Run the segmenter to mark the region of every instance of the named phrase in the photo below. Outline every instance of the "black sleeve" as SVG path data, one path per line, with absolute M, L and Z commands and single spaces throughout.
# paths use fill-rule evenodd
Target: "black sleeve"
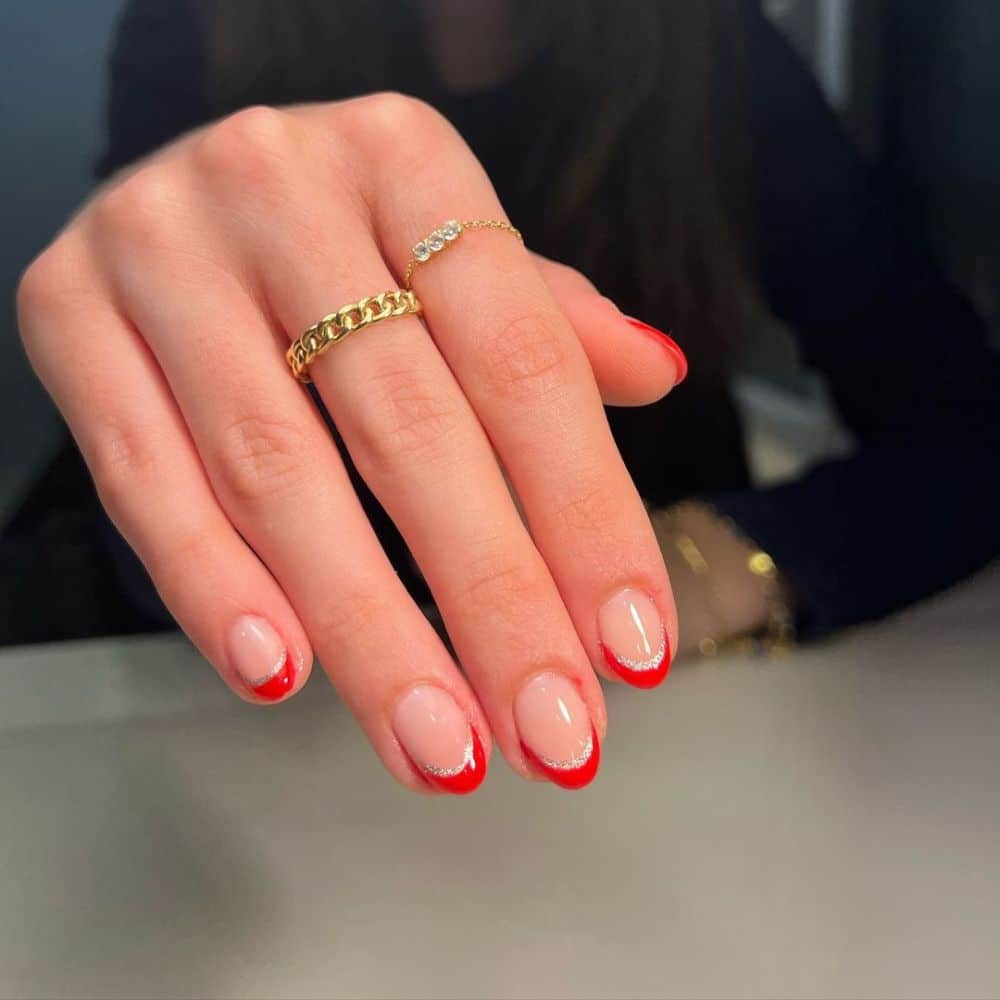
M 103 178 L 125 165 L 153 151 L 177 136 L 205 122 L 211 117 L 207 98 L 203 32 L 200 14 L 193 0 L 130 0 L 120 17 L 110 61 L 110 89 L 107 118 L 107 139 L 96 169 L 97 176 Z
M 749 23 L 750 114 L 756 222 L 754 261 L 761 287 L 775 314 L 792 326 L 807 364 L 825 375 L 834 399 L 858 443 L 851 457 L 822 464 L 793 483 L 714 498 L 717 506 L 771 553 L 798 592 L 803 629 L 813 634 L 882 615 L 951 584 L 991 560 L 1000 550 L 1000 361 L 988 345 L 982 322 L 897 225 L 871 174 L 844 136 L 817 86 L 776 30 L 759 14 Z

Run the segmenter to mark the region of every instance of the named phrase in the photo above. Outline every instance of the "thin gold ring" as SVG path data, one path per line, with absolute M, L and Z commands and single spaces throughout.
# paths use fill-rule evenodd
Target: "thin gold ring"
M 334 313 L 325 316 L 294 341 L 286 352 L 286 359 L 294 376 L 303 383 L 309 383 L 308 366 L 333 346 L 357 330 L 384 320 L 410 315 L 419 315 L 422 311 L 422 306 L 412 290 L 396 289 L 365 298 L 342 307 Z
M 412 277 L 416 268 L 444 250 L 455 242 L 465 230 L 492 229 L 509 233 L 523 244 L 523 235 L 518 229 L 507 222 L 499 220 L 476 220 L 460 221 L 453 219 L 446 222 L 415 244 L 405 272 L 404 283 L 407 289 L 411 288 Z

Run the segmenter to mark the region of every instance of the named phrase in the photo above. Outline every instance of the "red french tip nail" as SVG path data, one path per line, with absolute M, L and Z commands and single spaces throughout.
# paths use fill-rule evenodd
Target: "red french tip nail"
M 550 781 L 563 788 L 573 790 L 582 788 L 590 783 L 598 771 L 600 760 L 600 743 L 593 725 L 589 750 L 586 757 L 576 766 L 566 766 L 562 763 L 548 762 L 540 758 L 525 742 L 521 741 L 521 750 L 536 769 L 543 773 Z
M 451 775 L 433 774 L 426 768 L 418 766 L 418 770 L 430 784 L 453 795 L 463 795 L 471 793 L 479 787 L 485 779 L 487 768 L 485 754 L 477 732 L 472 728 L 471 733 L 472 757 L 457 774 Z
M 668 639 L 664 638 L 663 654 L 658 664 L 647 669 L 637 670 L 631 668 L 619 661 L 606 645 L 601 644 L 601 649 L 606 663 L 612 671 L 632 686 L 643 689 L 651 689 L 663 682 L 669 671 L 671 663 L 671 653 Z
M 674 361 L 676 370 L 675 386 L 680 385 L 686 377 L 688 372 L 688 362 L 683 351 L 674 339 L 668 334 L 634 317 L 626 316 L 627 322 L 635 328 L 642 330 L 655 336 L 660 343 L 664 346 Z
M 276 701 L 282 698 L 290 692 L 294 686 L 295 678 L 295 671 L 291 654 L 287 654 L 281 667 L 276 673 L 259 684 L 251 686 L 251 691 L 260 698 L 270 701 Z

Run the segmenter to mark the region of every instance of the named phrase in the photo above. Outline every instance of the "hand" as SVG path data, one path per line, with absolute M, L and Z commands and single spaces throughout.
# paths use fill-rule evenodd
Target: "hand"
M 396 577 L 367 520 L 319 414 L 284 362 L 288 342 L 333 308 L 399 285 L 413 244 L 448 218 L 505 218 L 489 180 L 453 128 L 426 105 L 397 95 L 378 95 L 335 104 L 247 109 L 168 146 L 98 192 L 25 274 L 18 295 L 20 326 L 29 358 L 69 423 L 109 514 L 143 561 L 171 613 L 232 689 L 251 702 L 274 701 L 300 689 L 309 674 L 313 648 L 391 774 L 413 789 L 468 791 L 481 781 L 493 738 L 519 773 L 578 787 L 595 771 L 607 719 L 595 671 L 643 683 L 663 677 L 670 653 L 644 672 L 622 662 L 653 657 L 664 629 L 668 649 L 676 643 L 676 618 L 666 572 L 649 520 L 610 437 L 601 402 L 646 402 L 668 391 L 679 371 L 670 343 L 639 333 L 577 274 L 531 257 L 508 233 L 471 232 L 414 274 L 425 317 L 392 319 L 346 338 L 313 364 L 310 373 L 362 476 L 398 525 L 435 596 L 465 676 Z M 526 514 L 523 522 L 504 483 L 505 471 Z

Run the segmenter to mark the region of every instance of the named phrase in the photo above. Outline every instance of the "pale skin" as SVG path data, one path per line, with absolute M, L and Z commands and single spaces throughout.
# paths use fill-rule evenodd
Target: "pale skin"
M 597 622 L 602 609 L 623 593 L 642 595 L 643 621 L 662 623 L 669 650 L 678 649 L 677 615 L 660 546 L 609 432 L 602 404 L 641 405 L 667 393 L 679 377 L 674 354 L 640 333 L 577 272 L 532 255 L 506 233 L 470 233 L 413 278 L 425 317 L 396 319 L 345 339 L 315 363 L 311 375 L 359 471 L 403 534 L 448 627 L 456 662 L 398 579 L 370 526 L 317 410 L 283 363 L 287 344 L 320 316 L 363 296 L 399 286 L 414 242 L 447 219 L 507 218 L 486 175 L 454 129 L 430 107 L 398 94 L 379 94 L 343 102 L 282 108 L 252 107 L 179 139 L 102 187 L 24 274 L 18 294 L 19 323 L 28 355 L 75 436 L 108 513 L 142 560 L 177 623 L 241 698 L 264 702 L 245 664 L 278 653 L 288 672 L 287 698 L 303 687 L 315 653 L 391 775 L 415 791 L 435 790 L 412 747 L 447 755 L 453 730 L 420 731 L 426 705 L 437 723 L 442 696 L 489 754 L 494 741 L 519 774 L 539 778 L 537 759 L 574 757 L 585 726 L 602 742 L 608 726 L 598 674 L 612 679 Z M 543 731 L 550 702 L 574 717 L 578 732 Z
M 697 579 L 672 546 L 663 545 L 680 619 L 685 623 L 676 653 L 680 658 L 696 652 L 699 637 L 709 635 L 720 639 L 755 632 L 766 622 L 769 613 L 764 585 L 747 574 L 744 565 L 754 548 L 701 509 L 684 512 L 682 528 L 695 539 L 712 568 L 713 581 L 724 581 L 721 588 L 715 586 L 711 600 L 705 598 L 705 582 Z M 510 20 L 515 14 L 511 0 L 424 0 L 420 3 L 428 44 L 439 75 L 451 91 L 462 93 L 497 85 L 517 70 L 516 58 L 510 43 Z M 476 46 L 467 45 L 469 24 L 475 24 Z

